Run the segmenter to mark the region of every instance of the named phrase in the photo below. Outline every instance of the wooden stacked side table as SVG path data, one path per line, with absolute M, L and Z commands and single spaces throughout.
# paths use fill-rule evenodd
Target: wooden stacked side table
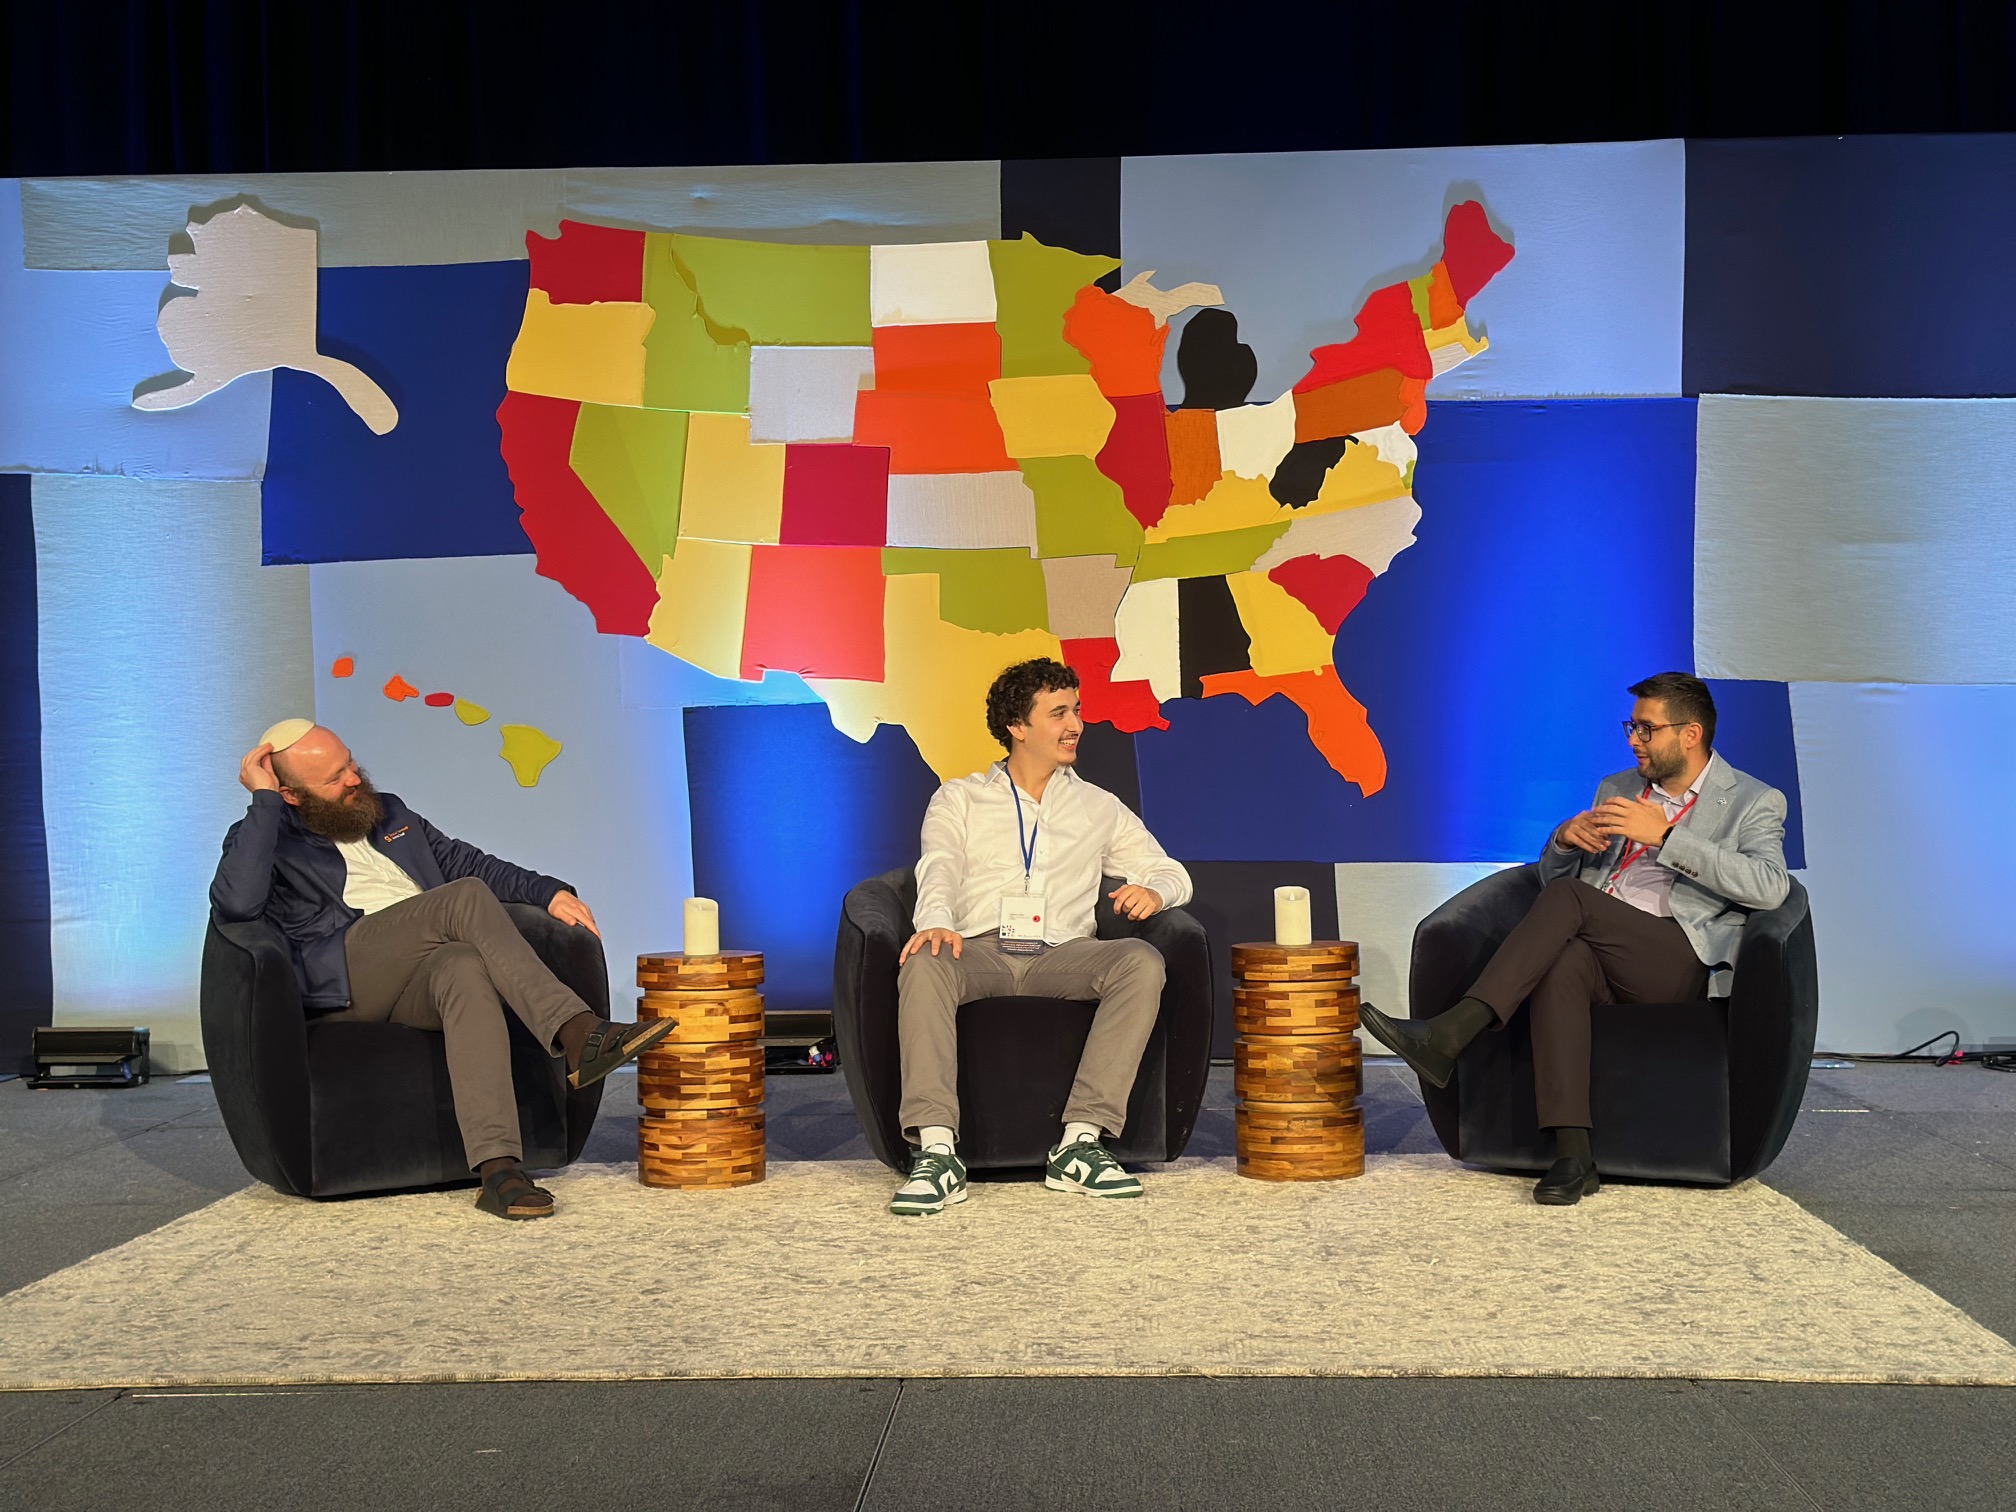
M 1358 1022 L 1358 948 L 1355 942 L 1318 941 L 1304 947 L 1252 942 L 1233 946 L 1237 1168 L 1242 1175 L 1269 1181 L 1325 1180 L 1359 1176 L 1364 1170 L 1363 1114 L 1356 1103 L 1362 1086 L 1362 1053 L 1355 1034 Z
M 638 1061 L 640 1181 L 653 1187 L 729 1188 L 761 1181 L 765 1175 L 764 1066 L 763 958 L 759 952 L 731 951 L 699 958 L 668 952 L 638 957 L 639 1019 L 673 1018 L 678 1027 Z

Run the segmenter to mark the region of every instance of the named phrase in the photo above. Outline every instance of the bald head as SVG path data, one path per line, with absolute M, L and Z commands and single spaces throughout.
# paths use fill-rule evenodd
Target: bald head
M 353 769 L 352 757 L 347 747 L 333 731 L 315 724 L 284 748 L 275 750 L 272 756 L 273 772 L 284 788 L 318 790 L 338 786 Z

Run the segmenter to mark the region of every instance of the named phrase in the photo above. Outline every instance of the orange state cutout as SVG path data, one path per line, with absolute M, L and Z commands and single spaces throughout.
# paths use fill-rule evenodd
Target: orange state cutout
M 348 678 L 354 674 L 355 666 L 353 657 L 344 656 L 337 659 L 332 663 L 330 675 L 334 678 Z
M 964 323 L 936 325 L 904 325 L 876 327 L 872 333 L 875 385 L 877 392 L 988 393 L 988 383 L 1002 376 L 1001 335 L 993 324 Z
M 1395 368 L 1386 368 L 1294 395 L 1296 443 L 1357 434 L 1395 423 L 1403 423 L 1410 410 L 1406 390 L 1411 382 L 1425 396 L 1425 381 L 1408 379 Z M 1425 400 L 1420 405 L 1425 421 Z M 1418 422 L 1408 434 L 1421 428 Z
M 1157 324 L 1152 311 L 1118 298 L 1091 284 L 1079 291 L 1076 301 L 1064 316 L 1063 330 L 1066 341 L 1089 360 L 1093 377 L 1101 392 L 1110 398 L 1161 394 L 1161 374 L 1169 326 Z
M 1429 329 L 1441 330 L 1464 317 L 1464 306 L 1457 298 L 1446 264 L 1438 260 L 1431 271 L 1429 291 Z
M 1235 693 L 1256 706 L 1273 696 L 1283 696 L 1305 713 L 1311 743 L 1344 779 L 1357 785 L 1365 797 L 1381 791 L 1387 779 L 1387 761 L 1383 748 L 1367 721 L 1365 709 L 1342 685 L 1333 666 L 1314 671 L 1262 676 L 1249 670 L 1205 675 L 1201 681 L 1204 698 Z
M 394 674 L 392 678 L 384 685 L 383 692 L 386 697 L 396 702 L 419 697 L 421 691 L 409 683 L 398 674 Z
M 1204 498 L 1218 484 L 1223 472 L 1219 449 L 1216 411 L 1207 409 L 1182 409 L 1169 412 L 1166 422 L 1172 481 L 1171 507 L 1194 503 Z
M 1004 437 L 990 395 L 984 388 L 978 394 L 887 391 L 877 390 L 859 392 L 856 402 L 854 445 L 888 447 L 891 474 L 938 474 L 1015 471 L 1018 465 L 1006 454 Z
M 1404 432 L 1410 436 L 1418 434 L 1425 424 L 1427 417 L 1425 392 L 1428 380 L 1415 378 L 1403 378 L 1400 388 L 1404 408 L 1399 422 Z

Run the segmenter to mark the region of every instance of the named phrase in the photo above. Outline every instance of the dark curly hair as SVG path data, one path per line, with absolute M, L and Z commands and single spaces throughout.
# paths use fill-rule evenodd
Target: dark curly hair
M 1039 658 L 1012 665 L 999 674 L 987 692 L 986 717 L 989 732 L 1007 750 L 1013 749 L 1010 725 L 1027 722 L 1039 693 L 1080 689 L 1080 676 L 1071 668 L 1053 659 Z

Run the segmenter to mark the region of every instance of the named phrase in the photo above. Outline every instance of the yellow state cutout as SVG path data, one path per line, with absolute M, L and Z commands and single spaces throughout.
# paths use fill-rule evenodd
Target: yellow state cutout
M 1005 666 L 1032 658 L 1061 656 L 1061 641 L 1048 631 L 1030 630 L 1000 636 L 947 624 L 939 616 L 939 575 L 905 574 L 889 578 L 885 594 L 885 677 L 882 683 L 819 679 L 807 680 L 828 706 L 836 729 L 864 743 L 879 722 L 907 729 L 924 760 L 943 781 L 979 771 L 1001 757 L 1001 751 L 974 712 L 984 704 L 986 690 Z
M 1066 456 L 1095 457 L 1103 448 L 1115 421 L 1115 410 L 1090 374 L 1058 374 L 993 380 L 988 385 L 1008 456 L 1019 459 Z
M 1158 523 L 1145 532 L 1144 544 L 1293 521 L 1299 513 L 1275 499 L 1265 478 L 1243 478 L 1227 472 L 1202 500 L 1169 508 Z
M 1332 666 L 1335 640 L 1307 607 L 1262 571 L 1227 574 L 1226 581 L 1251 644 L 1251 670 L 1260 677 L 1307 672 Z
M 473 726 L 482 724 L 490 718 L 490 710 L 472 702 L 458 698 L 453 707 L 457 718 L 466 725 Z
M 1400 497 L 1408 492 L 1403 470 L 1381 457 L 1377 447 L 1360 442 L 1349 445 L 1340 459 L 1325 476 L 1316 499 L 1296 515 L 1306 516 L 1362 507 Z
M 545 767 L 561 753 L 563 744 L 534 727 L 523 725 L 505 725 L 500 727 L 502 739 L 501 757 L 512 767 L 519 785 L 523 787 L 536 786 Z
M 646 638 L 649 643 L 717 677 L 739 680 L 752 547 L 745 544 L 691 538 L 681 535 L 672 554 L 662 558 L 658 601 L 651 616 Z
M 552 304 L 544 290 L 532 289 L 528 294 L 524 318 L 507 363 L 506 386 L 513 391 L 608 405 L 640 407 L 643 403 L 645 358 L 644 340 L 655 318 L 655 310 L 643 303 Z
M 679 522 L 679 535 L 721 542 L 775 544 L 779 542 L 786 447 L 781 444 L 751 444 L 750 421 L 746 415 L 694 412 L 688 422 Z
M 1489 344 L 1486 338 L 1472 335 L 1465 319 L 1460 319 L 1447 326 L 1424 331 L 1424 338 L 1431 355 L 1434 376 L 1438 376 L 1486 350 Z

